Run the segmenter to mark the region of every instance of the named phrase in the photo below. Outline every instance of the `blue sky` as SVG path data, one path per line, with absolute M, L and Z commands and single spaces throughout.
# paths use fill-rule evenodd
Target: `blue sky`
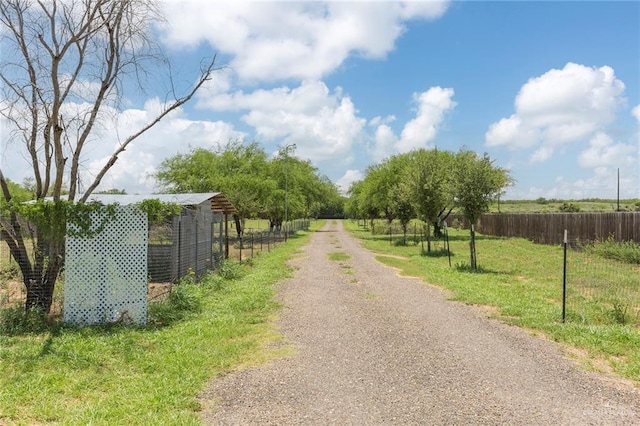
M 164 2 L 168 22 L 157 29 L 159 39 L 186 81 L 202 58 L 217 53 L 224 68 L 194 100 L 128 149 L 104 180 L 102 188 L 125 188 L 129 193 L 158 191 L 150 177 L 163 159 L 194 147 L 212 147 L 232 139 L 258 142 L 271 154 L 284 144 L 296 143 L 295 156 L 312 162 L 324 174 L 344 188 L 361 177 L 368 166 L 398 152 L 435 147 L 456 151 L 462 146 L 489 154 L 499 166 L 509 168 L 516 182 L 504 198 L 615 198 L 617 168 L 621 176 L 621 197 L 640 198 L 640 2 L 471 1 L 441 2 L 217 2 L 189 0 Z M 121 135 L 140 125 L 158 103 L 151 92 L 147 98 L 130 97 L 111 130 Z M 104 162 L 115 143 L 105 142 L 88 152 L 84 164 L 89 175 Z M 5 151 L 1 165 L 7 177 L 20 181 L 25 170 Z

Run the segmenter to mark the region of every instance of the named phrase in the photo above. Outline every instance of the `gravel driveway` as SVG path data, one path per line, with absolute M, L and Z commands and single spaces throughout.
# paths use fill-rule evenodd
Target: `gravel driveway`
M 390 425 L 397 424 L 446 425 L 497 424 L 522 425 L 640 425 L 640 391 L 632 386 L 583 371 L 564 356 L 559 346 L 488 318 L 479 309 L 447 300 L 444 292 L 417 279 L 399 277 L 396 271 L 381 264 L 336 222 L 329 221 L 322 231 L 313 234 L 302 256 L 291 262 L 297 269 L 293 277 L 278 286 L 278 298 L 285 305 L 277 325 L 287 341 L 296 347 L 296 355 L 214 379 L 203 397 L 214 401 L 214 413 L 203 413 L 203 422 L 220 425 Z M 351 258 L 344 261 L 328 260 L 331 252 L 346 252 Z

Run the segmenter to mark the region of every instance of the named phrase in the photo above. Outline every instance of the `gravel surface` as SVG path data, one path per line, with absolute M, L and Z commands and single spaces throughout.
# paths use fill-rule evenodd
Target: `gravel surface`
M 313 234 L 309 245 L 304 248 L 304 256 L 291 262 L 297 269 L 292 278 L 277 286 L 278 296 L 284 307 L 277 326 L 289 343 L 296 347 L 296 355 L 214 379 L 202 398 L 213 401 L 214 412 L 203 412 L 204 423 L 220 425 L 391 425 L 395 424 L 462 425 L 476 424 L 543 425 L 640 425 L 640 390 L 624 382 L 607 379 L 598 374 L 581 371 L 576 363 L 567 359 L 558 345 L 529 335 L 524 331 L 487 318 L 480 309 L 447 300 L 444 292 L 417 279 L 399 277 L 396 271 L 381 264 L 351 236 L 343 230 L 342 222 L 329 222 L 322 231 Z M 331 252 L 347 252 L 351 259 L 343 261 L 328 260 Z

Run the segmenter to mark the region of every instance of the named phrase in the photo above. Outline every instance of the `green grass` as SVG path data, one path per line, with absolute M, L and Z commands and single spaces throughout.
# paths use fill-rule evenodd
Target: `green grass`
M 51 423 L 74 424 L 175 424 L 184 425 L 200 423 L 198 412 L 203 408 L 196 396 L 203 391 L 209 379 L 241 365 L 262 362 L 272 356 L 281 355 L 287 348 L 266 350 L 266 345 L 279 339 L 269 322 L 278 309 L 273 299 L 273 284 L 289 276 L 291 271 L 285 264 L 308 239 L 306 233 L 301 233 L 270 252 L 262 254 L 247 266 L 239 279 L 206 281 L 192 290 L 197 295 L 183 294 L 176 303 L 187 308 L 182 316 L 173 319 L 165 327 L 90 327 L 79 329 L 53 325 L 45 332 L 16 335 L 0 335 L 0 424 L 34 424 Z M 317 229 L 323 222 L 316 222 L 312 226 Z
M 344 221 L 345 227 L 362 240 L 365 247 L 381 255 L 376 259 L 390 266 L 400 269 L 404 275 L 420 277 L 427 282 L 440 286 L 450 291 L 451 299 L 483 307 L 493 316 L 507 323 L 530 329 L 535 333 L 541 333 L 551 339 L 582 350 L 592 360 L 606 360 L 616 374 L 640 382 L 640 327 L 615 323 L 616 310 L 614 305 L 607 309 L 611 317 L 609 323 L 593 323 L 583 318 L 572 318 L 566 323 L 561 322 L 562 276 L 562 248 L 558 246 L 537 245 L 525 240 L 478 236 L 476 241 L 479 272 L 472 272 L 466 266 L 469 262 L 468 231 L 450 230 L 450 242 L 452 254 L 452 268 L 446 256 L 429 256 L 421 253 L 421 246 L 411 244 L 407 246 L 391 244 L 387 235 L 372 235 L 351 221 Z M 638 291 L 637 266 L 634 273 L 633 265 L 617 264 L 616 269 L 629 267 L 629 271 L 622 274 L 635 277 L 636 295 Z M 442 250 L 444 243 L 438 242 L 431 247 L 435 252 Z
M 333 253 L 329 253 L 328 258 L 329 256 L 329 260 L 336 261 L 345 261 L 349 259 L 350 259 L 350 257 L 347 253 L 341 252 L 331 252 Z

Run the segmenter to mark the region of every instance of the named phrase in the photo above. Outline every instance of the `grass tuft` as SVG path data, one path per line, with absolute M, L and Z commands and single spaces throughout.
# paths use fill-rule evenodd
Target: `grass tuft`
M 350 257 L 347 253 L 341 252 L 331 252 L 333 253 L 329 253 L 328 258 L 329 256 L 329 260 L 336 261 L 345 261 L 350 259 Z

